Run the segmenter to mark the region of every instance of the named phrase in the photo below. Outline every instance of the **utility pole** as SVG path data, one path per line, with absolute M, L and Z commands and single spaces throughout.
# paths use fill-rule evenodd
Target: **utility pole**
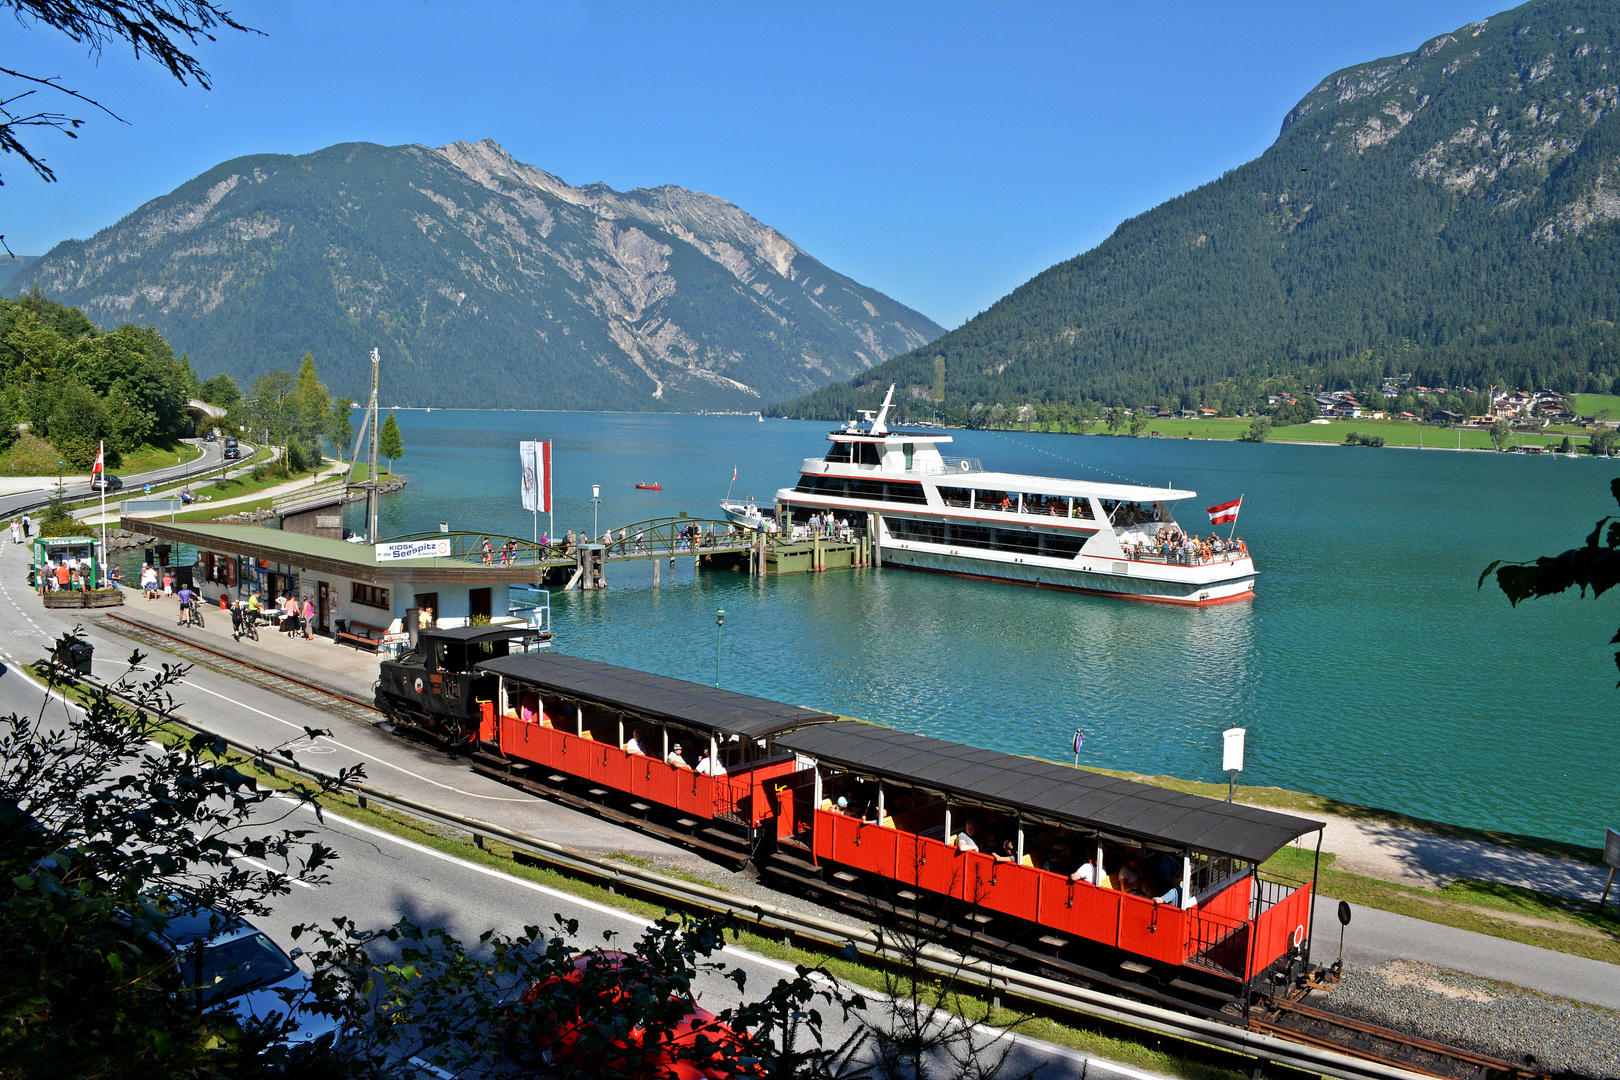
M 370 416 L 371 437 L 369 454 L 368 529 L 368 541 L 374 545 L 377 541 L 378 505 L 379 497 L 377 477 L 377 442 L 378 383 L 380 359 L 378 349 L 374 347 L 370 354 L 373 367 L 373 382 L 370 401 Z

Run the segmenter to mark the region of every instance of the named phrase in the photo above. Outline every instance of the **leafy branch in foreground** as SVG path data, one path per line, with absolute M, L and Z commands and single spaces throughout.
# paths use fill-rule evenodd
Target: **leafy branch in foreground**
M 1533 561 L 1517 562 L 1493 561 L 1481 574 L 1477 587 L 1481 589 L 1494 570 L 1497 584 L 1515 607 L 1521 600 L 1563 593 L 1571 588 L 1578 588 L 1583 598 L 1589 589 L 1596 599 L 1620 582 L 1620 522 L 1610 516 L 1598 521 L 1582 547 L 1572 548 L 1554 556 L 1541 556 Z M 1620 504 L 1620 477 L 1610 483 L 1611 493 Z M 1620 630 L 1609 643 L 1620 644 Z M 1620 650 L 1615 655 L 1616 664 L 1620 667 Z
M 117 683 L 87 692 L 81 709 L 61 695 L 62 681 L 53 677 L 38 717 L 0 716 L 0 957 L 0 1077 L 246 1075 L 283 1052 L 276 1017 L 246 1029 L 225 1007 L 203 1007 L 180 979 L 174 956 L 151 946 L 176 916 L 234 917 L 267 913 L 267 899 L 290 892 L 290 882 L 323 883 L 333 852 L 285 821 L 342 780 L 279 791 L 262 787 L 230 761 L 223 741 L 203 734 L 174 740 L 161 720 L 173 707 L 171 690 L 186 670 L 169 663 L 145 681 L 136 678 L 145 657 L 135 652 Z
M 128 43 L 138 58 L 148 55 L 183 85 L 192 80 L 205 89 L 211 85 L 209 74 L 190 50 L 202 40 L 213 41 L 216 28 L 258 33 L 234 20 L 230 13 L 211 0 L 3 0 L 0 5 L 11 8 L 17 21 L 24 26 L 40 25 L 59 31 L 78 44 L 85 45 L 95 59 L 108 44 Z M 0 75 L 32 85 L 27 89 L 0 100 L 0 152 L 18 154 L 46 183 L 56 180 L 55 172 L 24 144 L 21 128 L 42 127 L 60 131 L 73 139 L 84 120 L 40 109 L 31 113 L 13 110 L 11 106 L 42 88 L 60 92 L 121 119 L 100 102 L 62 85 L 58 77 L 43 77 L 0 67 Z

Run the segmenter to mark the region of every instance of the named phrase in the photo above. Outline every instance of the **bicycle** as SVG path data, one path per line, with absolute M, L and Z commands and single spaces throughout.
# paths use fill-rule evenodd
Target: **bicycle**
M 201 609 L 202 605 L 196 600 L 188 605 L 182 615 L 181 626 L 187 626 L 204 627 L 204 619 Z

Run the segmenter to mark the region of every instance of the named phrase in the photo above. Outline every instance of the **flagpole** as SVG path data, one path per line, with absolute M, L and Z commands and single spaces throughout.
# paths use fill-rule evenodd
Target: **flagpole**
M 541 495 L 537 488 L 535 495 L 534 503 L 533 534 L 533 540 L 537 549 L 537 559 L 538 557 L 538 508 L 541 501 Z M 537 464 L 540 457 L 540 450 L 538 444 L 539 440 L 536 440 L 536 452 Z
M 1232 524 L 1231 530 L 1229 530 L 1229 539 L 1230 541 L 1235 534 L 1235 527 L 1237 518 L 1237 514 L 1234 514 Z M 1238 511 L 1240 514 L 1241 508 L 1241 502 L 1245 494 L 1240 494 Z
M 100 563 L 101 577 L 105 583 L 108 573 L 105 563 L 107 558 L 106 537 L 106 491 L 107 487 L 104 452 L 104 440 L 99 443 L 98 462 L 102 477 L 101 492 L 101 532 L 102 546 Z

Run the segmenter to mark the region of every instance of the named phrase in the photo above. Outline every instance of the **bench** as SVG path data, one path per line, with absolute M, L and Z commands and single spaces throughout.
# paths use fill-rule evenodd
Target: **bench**
M 386 628 L 352 620 L 345 622 L 345 629 L 335 634 L 336 643 L 347 643 L 359 648 L 364 648 L 376 653 L 382 642 L 383 638 L 387 632 Z

